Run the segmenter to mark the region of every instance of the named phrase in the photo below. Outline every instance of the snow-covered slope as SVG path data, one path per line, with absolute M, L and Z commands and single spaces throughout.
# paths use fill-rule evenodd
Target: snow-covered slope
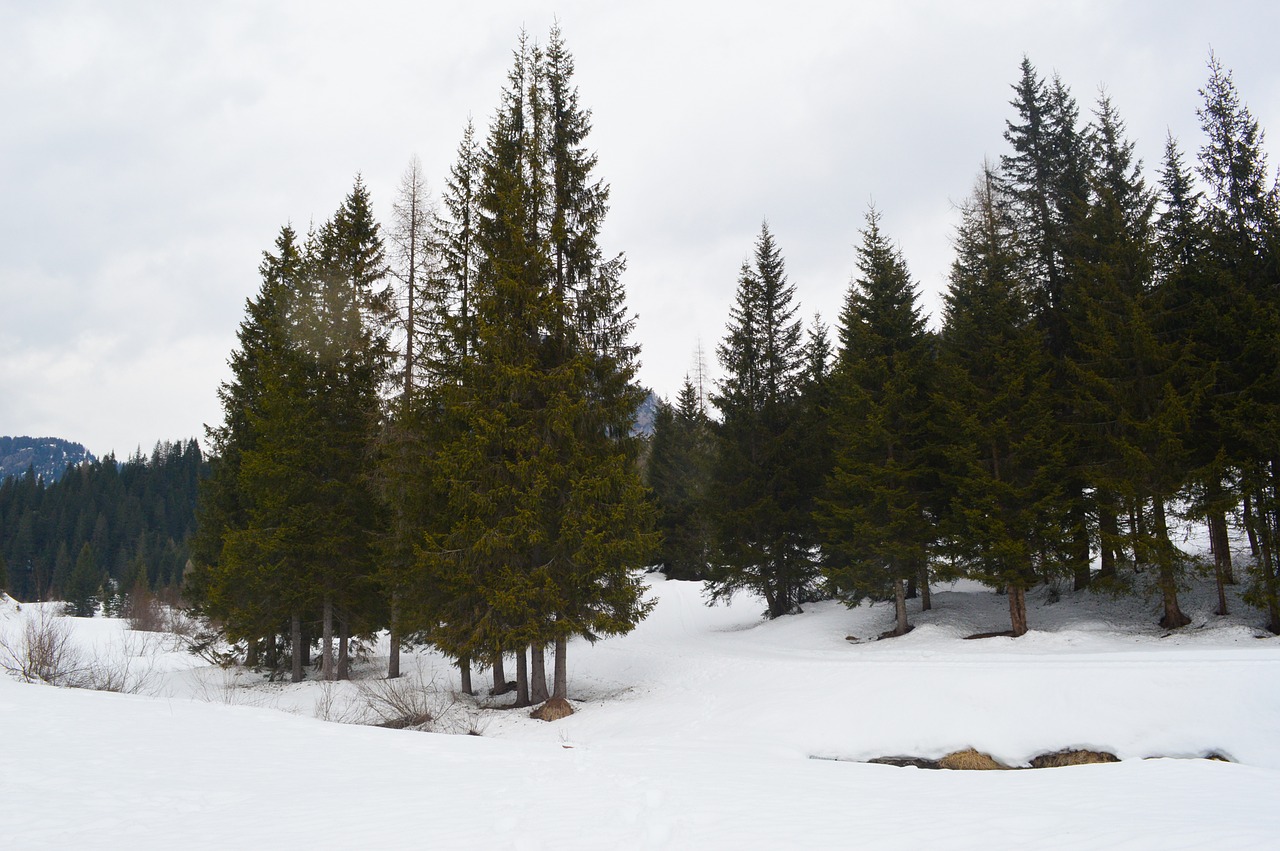
M 629 637 L 570 645 L 571 691 L 578 713 L 549 725 L 515 710 L 483 709 L 465 700 L 454 709 L 484 737 L 437 735 L 324 722 L 310 715 L 353 715 L 360 683 L 286 685 L 208 667 L 192 657 L 129 639 L 119 620 L 72 621 L 85 648 L 135 659 L 150 697 L 22 685 L 0 676 L 0 797 L 5 810 L 0 847 L 105 848 L 650 848 L 1270 848 L 1280 831 L 1280 640 L 1254 631 L 1251 616 L 1210 617 L 1207 595 L 1192 595 L 1183 605 L 1196 624 L 1172 636 L 1146 624 L 1154 618 L 1140 604 L 1069 593 L 1052 605 L 1042 591 L 1031 598 L 1032 633 L 1020 639 L 960 640 L 964 634 L 1003 628 L 1004 599 L 970 585 L 938 590 L 931 613 L 912 613 L 917 629 L 901 639 L 868 643 L 890 620 L 886 609 L 815 604 L 803 615 L 763 623 L 756 600 L 707 609 L 695 583 L 654 582 L 655 613 Z M 1015 765 L 1045 751 L 1084 746 L 1113 751 L 1125 760 L 1117 764 L 1014 772 L 921 771 L 846 761 L 886 755 L 938 756 L 970 745 Z M 441 692 L 457 676 L 434 654 L 414 654 L 409 666 Z M 7 636 L 38 607 L 24 606 L 22 616 L 0 619 Z M 1234 763 L 1143 756 L 1192 757 L 1226 754 Z M 377 655 L 360 674 L 373 681 Z

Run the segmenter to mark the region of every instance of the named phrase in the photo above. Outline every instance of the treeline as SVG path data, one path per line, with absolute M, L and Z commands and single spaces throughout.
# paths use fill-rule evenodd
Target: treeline
M 589 114 L 578 102 L 571 57 L 555 28 L 544 48 L 522 37 L 485 142 L 468 125 L 437 207 L 430 201 L 416 160 L 405 174 L 385 240 L 360 180 L 331 220 L 302 238 L 286 226 L 261 265 L 261 290 L 248 304 L 229 381 L 220 390 L 225 420 L 209 430 L 214 469 L 202 496 L 190 596 L 258 663 L 301 679 L 317 639 L 325 679 L 346 677 L 353 640 L 391 630 L 390 676 L 398 675 L 400 645 L 428 642 L 458 660 L 464 690 L 470 690 L 473 663 L 493 668 L 495 692 L 507 689 L 504 660 L 514 657 L 519 704 L 566 696 L 568 638 L 628 632 L 647 610 L 632 568 L 644 564 L 656 541 L 630 426 L 643 394 L 634 381 L 636 352 L 622 290 L 623 258 L 605 256 L 596 242 L 609 199 L 588 146 Z M 554 647 L 553 686 L 548 688 L 545 647 Z
M 1074 586 L 1124 590 L 1138 571 L 1153 577 L 1166 628 L 1188 624 L 1177 597 L 1193 561 L 1170 536 L 1171 512 L 1208 524 L 1222 615 L 1236 574 L 1228 541 L 1232 523 L 1248 532 L 1252 552 L 1247 599 L 1265 611 L 1270 630 L 1280 633 L 1280 573 L 1275 546 L 1280 525 L 1280 195 L 1266 163 L 1261 129 L 1218 59 L 1211 57 L 1199 115 L 1204 137 L 1193 165 L 1171 137 L 1153 182 L 1148 183 L 1116 106 L 1103 94 L 1087 118 L 1061 78 L 1046 79 L 1024 60 L 1004 135 L 1009 147 L 998 163 L 985 163 L 962 210 L 940 330 L 929 332 L 907 264 L 874 209 L 868 213 L 834 343 L 820 321 L 803 335 L 779 248 L 766 225 L 743 269 L 719 358 L 725 377 L 710 396 L 716 419 L 691 381 L 659 411 L 648 473 L 664 538 L 660 559 L 669 576 L 706 579 L 714 597 L 746 587 L 762 595 L 773 618 L 821 596 L 896 600 L 897 634 L 909 629 L 904 599 L 919 588 L 927 608 L 930 576 L 970 576 L 1008 593 L 1012 634 L 1027 631 L 1025 591 L 1037 583 L 1064 579 Z
M 156 590 L 181 584 L 188 557 L 188 542 L 194 532 L 198 483 L 208 469 L 196 440 L 158 443 L 149 457 L 139 452 L 121 464 L 112 456 L 69 466 L 58 481 L 49 483 L 30 470 L 22 476 L 11 476 L 0 481 L 0 585 L 18 600 L 67 600 L 78 615 L 92 615 L 97 604 L 118 605 L 120 596 L 140 587 Z

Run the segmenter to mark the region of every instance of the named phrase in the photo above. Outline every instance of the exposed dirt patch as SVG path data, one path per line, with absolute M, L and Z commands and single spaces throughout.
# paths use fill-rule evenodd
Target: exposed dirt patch
M 1068 749 L 1037 756 L 1030 761 L 1030 767 L 1035 768 L 1052 768 L 1078 765 L 1112 763 L 1120 761 L 1118 757 L 1108 752 Z

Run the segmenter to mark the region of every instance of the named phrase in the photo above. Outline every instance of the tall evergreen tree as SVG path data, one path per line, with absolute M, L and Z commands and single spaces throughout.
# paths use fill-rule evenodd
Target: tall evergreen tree
M 1177 603 L 1178 580 L 1186 559 L 1169 538 L 1166 503 L 1185 483 L 1187 466 L 1185 439 L 1196 388 L 1185 348 L 1165 302 L 1169 292 L 1153 277 L 1153 197 L 1145 186 L 1122 123 L 1110 101 L 1103 96 L 1089 130 L 1095 160 L 1091 199 L 1076 229 L 1082 244 L 1076 251 L 1072 298 L 1072 334 L 1076 351 L 1067 363 L 1075 394 L 1081 440 L 1093 462 L 1090 477 L 1098 490 L 1127 504 L 1135 521 L 1127 540 L 1136 562 L 1156 566 L 1163 605 L 1162 625 L 1173 629 L 1189 622 Z
M 441 590 L 432 636 L 448 653 L 489 656 L 515 650 L 522 671 L 526 647 L 534 648 L 533 695 L 538 695 L 542 645 L 555 643 L 554 697 L 567 696 L 567 638 L 627 632 L 647 610 L 630 569 L 641 564 L 653 542 L 649 511 L 639 479 L 630 425 L 641 394 L 633 380 L 635 347 L 628 340 L 631 322 L 621 304 L 621 259 L 604 260 L 596 242 L 607 203 L 607 186 L 590 180 L 595 158 L 584 151 L 589 117 L 578 105 L 570 58 L 557 29 L 546 52 L 522 39 L 484 155 L 475 233 L 478 259 L 473 296 L 474 349 L 462 359 L 458 382 L 442 393 L 447 439 L 438 454 L 438 481 L 447 483 L 447 528 L 428 534 L 420 553 L 424 568 Z M 519 698 L 527 699 L 529 672 L 524 672 Z
M 1066 85 L 1057 77 L 1047 83 L 1024 56 L 1012 103 L 1018 118 L 1008 122 L 1005 137 L 1014 153 L 1002 156 L 1000 172 L 1018 239 L 1019 265 L 1037 320 L 1045 330 L 1045 342 L 1055 369 L 1062 370 L 1074 351 L 1070 330 L 1069 282 L 1075 268 L 1075 230 L 1089 197 L 1088 175 L 1089 165 L 1085 142 L 1078 128 L 1078 108 Z M 1068 445 L 1068 490 L 1073 508 L 1071 522 L 1074 545 L 1068 555 L 1077 590 L 1088 585 L 1091 563 L 1089 517 L 1092 509 L 1086 472 L 1088 464 L 1083 447 Z M 1054 383 L 1061 391 L 1056 405 L 1058 416 L 1069 421 L 1072 406 L 1065 374 Z
M 794 612 L 813 595 L 817 572 L 810 540 L 806 540 L 807 512 L 798 481 L 801 447 L 797 446 L 796 417 L 804 366 L 800 323 L 795 317 L 794 288 L 786 278 L 784 261 L 766 222 L 761 228 L 751 263 L 744 262 L 727 333 L 717 352 L 726 375 L 712 399 L 721 414 L 711 492 L 718 538 L 717 563 L 711 572 L 708 588 L 713 600 L 746 588 L 764 597 L 770 619 Z
M 895 599 L 896 635 L 909 630 L 905 602 L 906 582 L 920 575 L 926 566 L 935 531 L 928 510 L 930 468 L 928 464 L 929 387 L 926 380 L 928 342 L 916 290 L 903 257 L 881 231 L 878 211 L 869 210 L 857 255 L 857 274 L 847 294 L 839 331 L 840 342 L 835 369 L 831 423 L 835 461 L 818 509 L 826 574 L 841 595 L 854 606 L 865 596 Z
M 1210 419 L 1223 453 L 1237 464 L 1243 494 L 1250 499 L 1260 553 L 1251 598 L 1268 612 L 1268 628 L 1280 634 L 1280 560 L 1276 556 L 1275 543 L 1280 524 L 1280 399 L 1280 258 L 1280 225 L 1277 221 L 1277 188 L 1270 184 L 1261 128 L 1236 89 L 1232 76 L 1212 54 L 1209 61 L 1210 79 L 1201 92 L 1204 102 L 1198 113 L 1206 141 L 1200 151 L 1198 171 L 1208 190 L 1205 205 L 1207 292 L 1198 336 L 1216 362 Z
M 1064 521 L 1060 480 L 1064 461 L 1059 426 L 1053 416 L 1048 355 L 1043 343 L 1044 330 L 1033 321 L 1026 289 L 1018 280 L 1014 227 L 996 176 L 988 165 L 963 210 L 945 303 L 937 393 L 949 439 L 945 484 L 954 497 L 946 518 L 949 549 L 969 575 L 1007 591 L 1012 632 L 1016 637 L 1028 631 L 1025 593 L 1059 556 Z

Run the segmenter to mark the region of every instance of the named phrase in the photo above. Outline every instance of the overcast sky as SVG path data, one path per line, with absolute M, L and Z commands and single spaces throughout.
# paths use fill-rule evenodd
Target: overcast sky
M 54 435 L 83 443 L 97 455 L 202 435 L 221 416 L 216 397 L 246 299 L 257 291 L 259 259 L 281 226 L 328 219 L 361 172 L 385 223 L 399 178 L 415 153 L 433 189 L 440 188 L 469 115 L 482 133 L 495 109 L 519 30 L 543 41 L 554 15 L 575 58 L 581 102 L 592 110 L 599 175 L 613 186 L 603 248 L 628 255 L 627 292 L 642 349 L 641 380 L 665 396 L 674 394 L 701 344 L 712 370 L 741 263 L 767 217 L 808 321 L 815 311 L 834 324 L 853 269 L 854 247 L 870 202 L 882 212 L 882 228 L 901 246 L 931 314 L 945 282 L 957 204 L 967 195 L 984 157 L 998 159 L 1021 57 L 1065 81 L 1087 112 L 1104 84 L 1153 175 L 1169 131 L 1192 157 L 1201 143 L 1196 114 L 1212 47 L 1264 128 L 1280 126 L 1280 5 L 1273 2 L 845 3 L 556 2 L 69 2 L 0 0 L 0 434 Z

